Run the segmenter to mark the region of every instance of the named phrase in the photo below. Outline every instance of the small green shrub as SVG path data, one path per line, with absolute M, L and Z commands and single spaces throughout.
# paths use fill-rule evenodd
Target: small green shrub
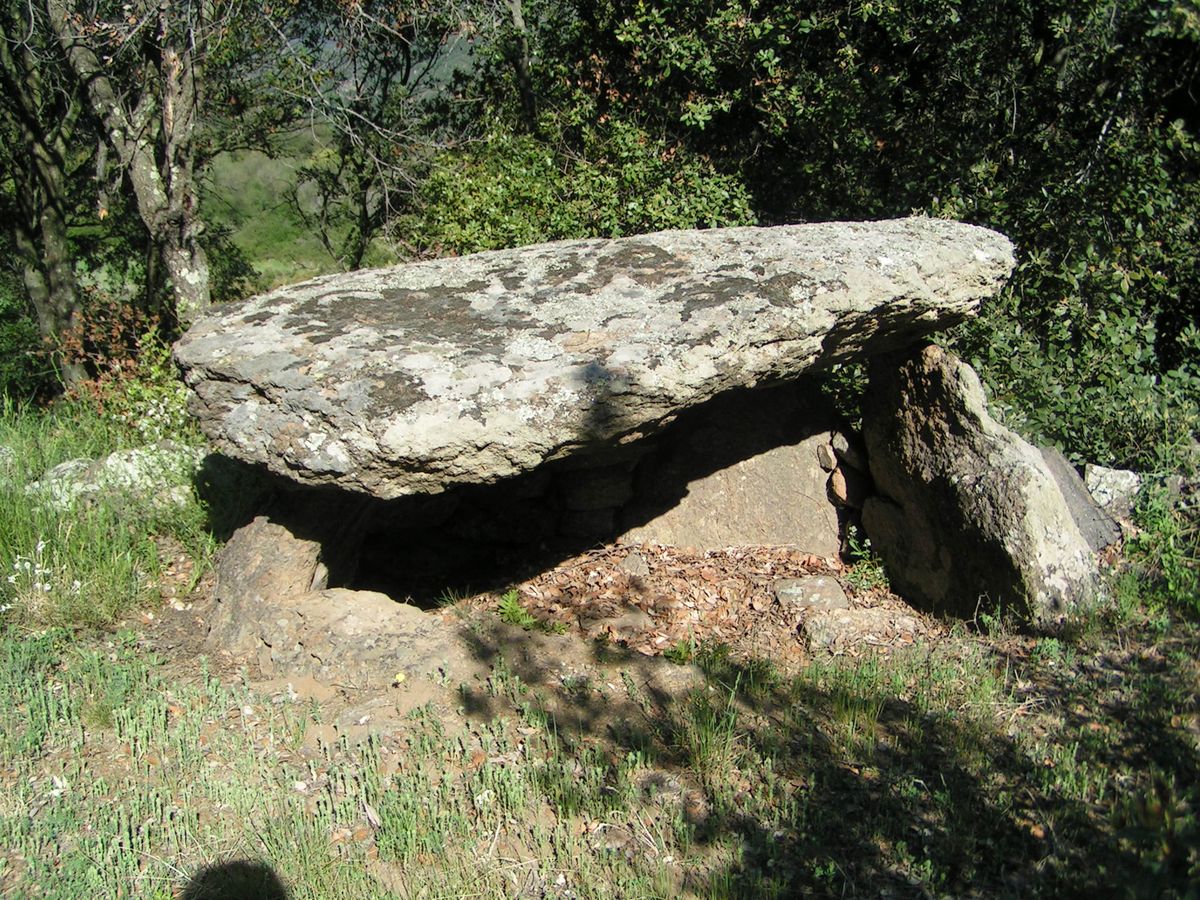
M 681 639 L 664 649 L 662 655 L 669 661 L 677 665 L 685 665 L 689 663 L 695 658 L 698 648 L 694 639 Z
M 536 630 L 549 634 L 560 634 L 566 632 L 564 624 L 539 618 L 530 613 L 521 603 L 516 589 L 510 589 L 500 599 L 497 609 L 501 621 L 521 628 L 525 630 Z
M 1130 543 L 1129 550 L 1133 563 L 1140 572 L 1142 596 L 1154 605 L 1177 610 L 1195 616 L 1200 614 L 1200 511 L 1195 495 L 1181 502 L 1176 500 L 1166 483 L 1157 480 L 1142 490 L 1135 511 L 1135 521 L 1142 530 Z
M 888 590 L 890 586 L 885 568 L 882 561 L 872 548 L 869 538 L 859 538 L 857 530 L 852 525 L 848 531 L 847 539 L 850 549 L 851 568 L 844 574 L 844 580 L 854 590 L 861 593 L 872 590 Z
M 628 121 L 610 121 L 585 128 L 580 153 L 565 153 L 559 145 L 497 129 L 479 144 L 443 155 L 422 192 L 422 213 L 411 223 L 415 242 L 426 251 L 461 253 L 526 245 L 549 240 L 597 236 L 616 237 L 665 229 L 751 224 L 754 220 L 746 192 L 735 179 L 717 173 L 707 161 L 655 138 Z

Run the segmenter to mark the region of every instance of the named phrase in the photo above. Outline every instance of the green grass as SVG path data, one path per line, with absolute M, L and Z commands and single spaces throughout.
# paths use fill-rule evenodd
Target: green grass
M 554 622 L 537 617 L 528 611 L 522 604 L 516 590 L 512 589 L 503 594 L 497 604 L 497 613 L 502 622 L 522 628 L 524 630 L 537 630 L 547 634 L 556 633 L 564 633 L 566 629 L 562 623 Z
M 170 535 L 203 564 L 213 548 L 206 512 L 193 492 L 190 501 L 181 507 L 159 505 L 144 499 L 108 497 L 103 502 L 81 503 L 64 510 L 29 492 L 29 486 L 53 466 L 70 459 L 100 457 L 136 442 L 129 427 L 117 427 L 86 405 L 63 403 L 43 413 L 10 407 L 0 411 L 0 445 L 11 450 L 0 467 L 0 606 L 6 607 L 0 621 L 79 627 L 107 627 L 124 616 L 157 600 L 159 567 L 156 537 Z
M 288 200 L 288 193 L 295 180 L 295 170 L 302 161 L 300 157 L 273 159 L 258 151 L 249 150 L 219 155 L 211 165 L 211 183 L 203 198 L 203 209 L 214 225 L 230 229 L 230 238 L 259 274 L 261 287 L 268 288 L 340 270 L 316 236 L 305 227 Z
M 258 274 L 256 288 L 267 289 L 342 270 L 338 261 L 329 253 L 316 233 L 302 219 L 292 198 L 296 190 L 297 172 L 319 148 L 316 140 L 309 135 L 297 134 L 291 139 L 283 154 L 272 158 L 254 149 L 221 154 L 213 160 L 209 171 L 210 179 L 202 198 L 203 215 L 214 226 L 228 230 L 230 239 Z M 397 262 L 397 252 L 383 238 L 373 240 L 364 260 L 364 266 L 381 266 Z M 336 247 L 343 234 L 335 228 L 331 237 Z M 299 192 L 300 204 L 307 200 L 302 186 Z

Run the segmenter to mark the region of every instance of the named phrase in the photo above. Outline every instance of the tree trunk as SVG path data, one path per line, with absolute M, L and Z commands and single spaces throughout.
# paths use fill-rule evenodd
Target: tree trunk
M 81 338 L 82 317 L 72 254 L 68 238 L 69 180 L 69 147 L 83 107 L 79 98 L 45 83 L 41 61 L 28 44 L 5 41 L 0 44 L 0 91 L 4 92 L 1 112 L 8 129 L 5 136 L 18 138 L 0 153 L 0 163 L 9 171 L 16 211 L 8 225 L 22 259 L 22 279 L 43 336 L 62 380 L 68 388 L 76 386 L 88 376 L 81 358 L 68 358 L 63 342 Z
M 522 122 L 528 134 L 536 134 L 537 124 L 536 101 L 530 71 L 531 54 L 529 45 L 528 30 L 523 14 L 522 0 L 507 0 L 514 31 L 514 41 L 509 53 L 510 61 L 513 67 L 521 103 Z
M 76 387 L 87 378 L 87 371 L 81 360 L 64 355 L 64 339 L 83 338 L 79 332 L 82 322 L 72 258 L 67 239 L 67 224 L 60 208 L 54 203 L 43 207 L 32 223 L 27 220 L 18 224 L 14 232 L 23 258 L 23 282 L 36 314 L 40 331 L 51 349 L 55 365 L 65 386 L 69 388 Z
M 175 312 L 180 324 L 186 327 L 207 309 L 211 303 L 210 269 L 205 251 L 193 235 L 179 235 L 171 234 L 161 249 L 161 258 L 172 283 L 175 299 Z
M 169 28 L 170 4 L 158 6 L 158 44 L 142 68 L 145 78 L 124 90 L 83 34 L 72 33 L 69 10 L 63 0 L 47 0 L 47 7 L 59 41 L 77 77 L 85 85 L 93 112 L 103 122 L 108 139 L 132 185 L 139 215 L 162 256 L 163 265 L 172 281 L 177 322 L 185 328 L 208 308 L 212 300 L 208 259 L 198 240 L 204 226 L 198 215 L 195 181 L 194 135 L 196 122 L 198 64 L 186 39 L 194 34 L 187 30 L 182 47 L 173 44 L 180 36 Z

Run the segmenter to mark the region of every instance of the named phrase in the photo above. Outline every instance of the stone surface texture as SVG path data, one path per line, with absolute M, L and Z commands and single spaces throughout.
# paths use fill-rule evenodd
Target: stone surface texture
M 162 509 L 187 505 L 191 498 L 191 482 L 208 453 L 205 449 L 164 441 L 143 447 L 117 451 L 101 459 L 75 459 L 66 461 L 50 469 L 40 479 L 26 486 L 26 493 L 58 510 L 66 510 L 78 504 L 94 503 L 102 497 L 111 502 L 127 501 Z
M 1012 246 L 1003 236 L 980 228 L 938 220 L 911 220 L 672 232 L 623 239 L 572 241 L 325 277 L 225 306 L 193 326 L 175 348 L 191 392 L 190 408 L 219 451 L 308 485 L 333 485 L 387 499 L 442 490 L 451 484 L 488 483 L 538 467 L 543 461 L 606 448 L 657 429 L 677 413 L 731 389 L 792 378 L 807 370 L 894 349 L 972 316 L 981 300 L 995 294 L 1013 267 Z
M 1085 482 L 1088 490 L 1095 501 L 1111 515 L 1120 518 L 1131 518 L 1134 505 L 1143 482 L 1142 476 L 1136 472 L 1090 464 L 1085 469 Z
M 1084 481 L 1062 452 L 1054 448 L 1042 447 L 1040 451 L 1047 466 L 1057 483 L 1074 521 L 1093 551 L 1101 551 L 1122 540 L 1121 526 L 1093 498 Z
M 814 608 L 803 614 L 797 630 L 811 652 L 824 651 L 834 653 L 853 651 L 861 652 L 864 647 L 883 647 L 915 642 L 926 630 L 920 619 L 892 608 Z
M 647 542 L 707 550 L 736 546 L 788 545 L 825 558 L 837 557 L 840 538 L 838 513 L 827 494 L 828 473 L 820 465 L 819 447 L 828 443 L 833 413 L 812 402 L 804 386 L 785 386 L 770 390 L 740 392 L 701 411 L 685 434 L 642 462 L 633 500 L 622 512 L 621 543 L 639 544 Z
M 798 611 L 808 609 L 849 609 L 849 601 L 840 583 L 834 577 L 822 575 L 813 575 L 800 578 L 780 579 L 774 583 L 773 588 L 777 602 L 789 611 Z
M 209 645 L 255 662 L 261 674 L 289 676 L 308 675 L 332 682 L 385 684 L 393 679 L 413 679 L 465 668 L 471 658 L 469 649 L 459 636 L 460 629 L 441 617 L 375 592 L 334 588 L 273 598 L 269 603 L 249 597 L 217 606 L 212 619 Z
M 987 411 L 983 389 L 974 371 L 947 351 L 932 345 L 874 360 L 864 408 L 864 431 L 870 467 L 879 495 L 865 501 L 863 521 L 872 545 L 885 561 L 894 590 L 916 605 L 969 617 L 1004 605 L 1023 614 L 1034 624 L 1052 627 L 1068 613 L 1098 596 L 1099 578 L 1095 554 L 1077 525 L 1056 480 L 1039 451 L 994 420 Z

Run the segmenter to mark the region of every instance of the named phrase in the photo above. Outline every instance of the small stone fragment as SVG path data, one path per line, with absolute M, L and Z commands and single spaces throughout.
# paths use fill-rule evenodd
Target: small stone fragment
M 777 602 L 788 610 L 822 609 L 849 609 L 849 601 L 840 583 L 833 577 L 821 575 L 777 580 L 774 584 L 774 591 Z
M 868 465 L 864 451 L 859 446 L 857 440 L 852 441 L 844 432 L 833 432 L 831 441 L 832 447 L 838 459 L 847 465 L 864 473 L 868 471 Z
M 1111 468 L 1098 465 L 1088 464 L 1085 468 L 1085 482 L 1088 490 L 1095 501 L 1109 514 L 1118 518 L 1127 518 L 1131 515 L 1134 503 L 1142 485 L 1142 477 L 1134 471 Z
M 857 470 L 849 467 L 840 466 L 831 473 L 829 481 L 829 490 L 832 497 L 838 505 L 854 509 L 861 509 L 866 499 L 871 494 L 869 477 Z
M 581 620 L 581 625 L 588 636 L 595 637 L 606 631 L 621 640 L 630 640 L 655 627 L 653 620 L 646 612 L 632 606 L 618 615 Z
M 831 445 L 825 442 L 822 442 L 817 445 L 817 456 L 819 464 L 824 471 L 833 471 L 837 465 L 837 458 Z
M 629 575 L 636 577 L 645 577 L 649 575 L 650 571 L 648 564 L 644 557 L 639 552 L 631 552 L 618 563 L 617 568 Z

